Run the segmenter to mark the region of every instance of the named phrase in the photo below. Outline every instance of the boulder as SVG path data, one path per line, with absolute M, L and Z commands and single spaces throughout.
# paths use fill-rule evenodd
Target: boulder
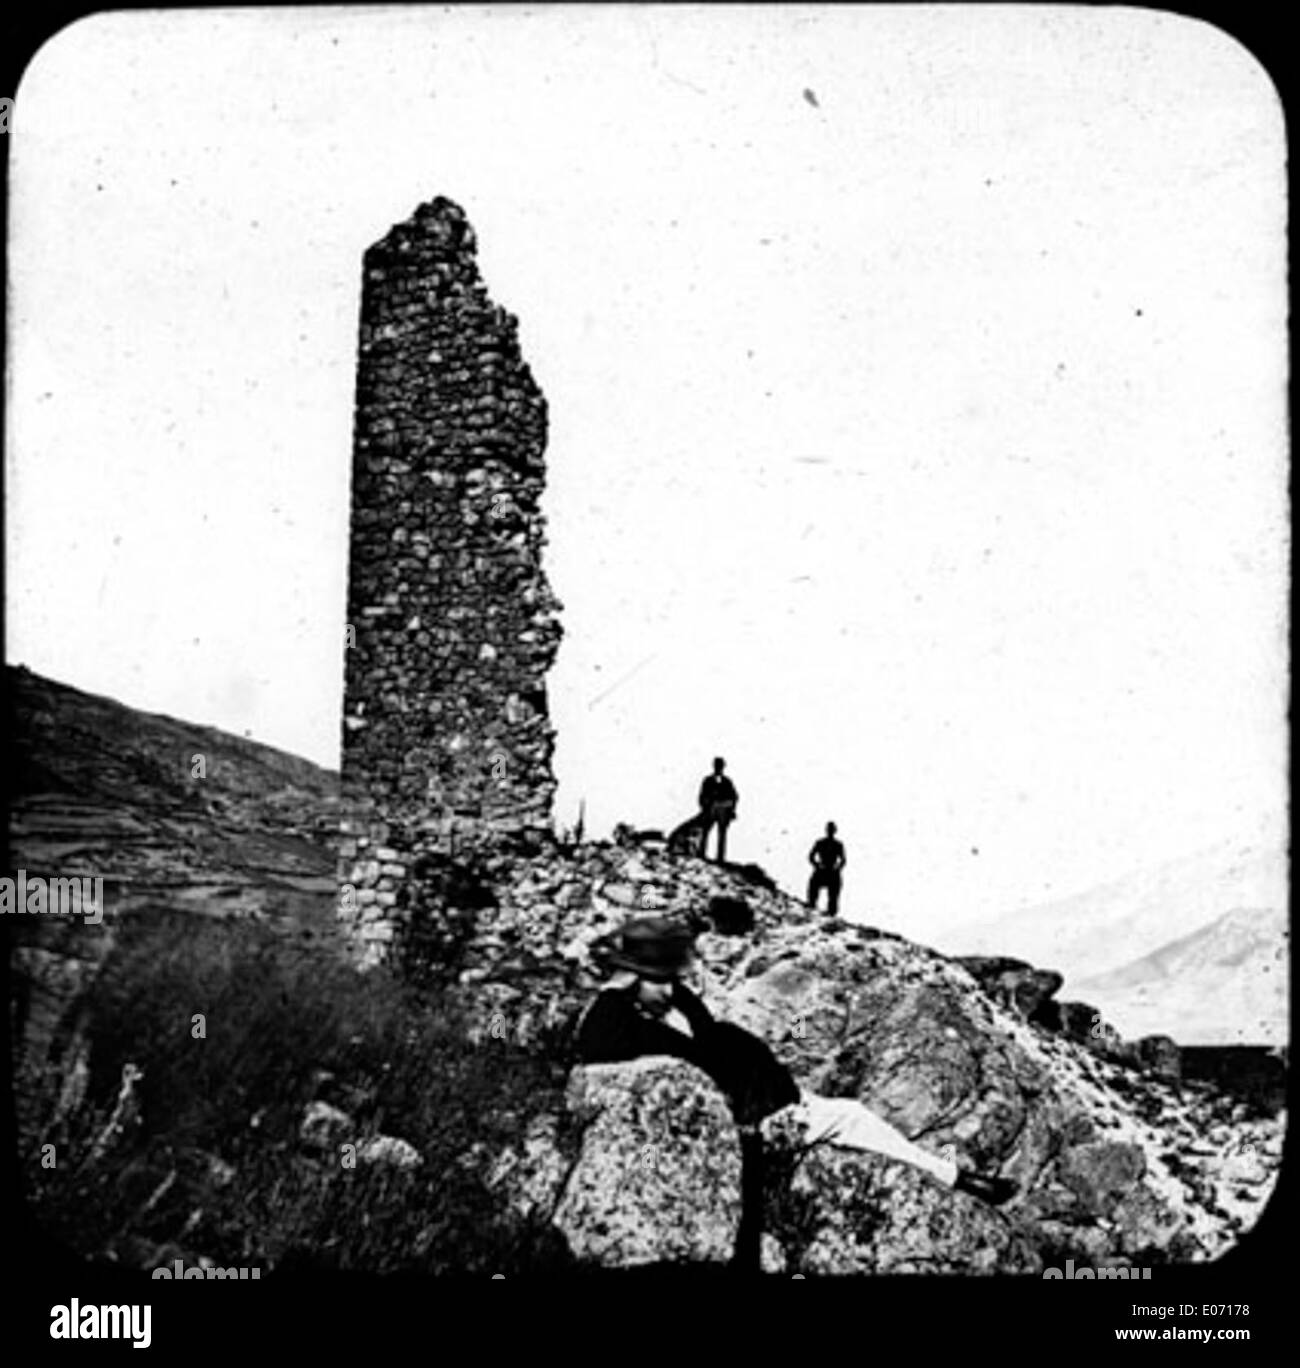
M 765 1143 L 764 1224 L 780 1255 L 765 1251 L 765 1265 L 808 1275 L 940 1273 L 950 1274 L 1038 1273 L 1043 1265 L 1030 1239 L 1001 1212 L 949 1187 L 908 1164 L 824 1142 L 807 1147 L 794 1112 L 782 1112 L 761 1127 Z
M 1063 975 L 1053 970 L 1037 969 L 1023 961 L 1005 957 L 965 956 L 955 960 L 969 971 L 984 991 L 1001 1004 L 1012 1008 L 1026 1019 L 1032 1019 L 1038 1014 L 1046 1015 L 1045 1006 L 1063 985 Z
M 1182 1073 L 1181 1050 L 1173 1039 L 1164 1035 L 1153 1035 L 1140 1038 L 1135 1044 L 1141 1068 L 1167 1083 L 1178 1084 L 1181 1080 Z
M 1005 1009 L 973 989 L 966 969 L 903 941 L 872 940 L 824 923 L 770 930 L 746 957 L 730 966 L 711 1000 L 718 1014 L 765 1038 L 806 1091 L 858 1098 L 911 1138 L 977 1169 L 1001 1173 L 1022 1185 L 1022 1197 L 993 1215 L 1013 1215 L 1031 1245 L 1051 1246 L 1055 1226 L 1080 1234 L 1105 1212 L 1115 1220 L 1105 1239 L 1107 1256 L 1127 1256 L 1137 1244 L 1159 1251 L 1209 1234 L 1203 1216 L 1189 1210 L 1163 1163 L 1153 1172 L 1140 1163 L 1154 1133 L 1144 1128 L 1142 1109 L 1116 1095 L 1126 1075 L 1101 1054 L 1033 1031 L 1015 1008 Z M 893 1259 L 908 1260 L 906 1230 L 894 1230 L 871 1257 L 861 1241 L 836 1246 L 853 1268 L 874 1256 L 878 1270 Z M 1018 1268 L 1023 1251 L 988 1234 L 996 1259 Z M 953 1252 L 951 1265 L 985 1256 Z M 836 1157 L 834 1166 L 867 1162 Z M 1089 1030 L 1095 1023 L 1092 1010 L 1084 1007 Z
M 754 929 L 754 913 L 752 907 L 742 898 L 714 895 L 709 900 L 706 914 L 711 927 L 716 933 L 724 935 L 745 935 Z
M 739 1137 L 727 1103 L 707 1075 L 683 1060 L 653 1056 L 626 1063 L 577 1067 L 570 1076 L 566 1100 L 582 1132 L 580 1150 L 552 1218 L 578 1262 L 618 1268 L 671 1264 L 726 1264 L 733 1258 L 741 1213 L 741 1159 Z
M 868 941 L 823 927 L 790 938 L 792 952 L 778 958 L 763 972 L 734 984 L 718 1012 L 766 1039 L 804 1087 L 824 1095 L 858 1097 L 910 1137 L 925 1132 L 937 1146 L 950 1143 L 971 1162 L 1037 1169 L 1047 1160 L 1050 1128 L 1028 1124 L 1037 1098 L 1048 1085 L 1047 1071 L 1001 1032 L 989 1030 L 991 1012 L 983 998 L 970 992 L 967 976 L 938 959 L 919 959 L 904 942 Z
M 1104 1021 L 1100 1010 L 1091 1004 L 1074 1001 L 1065 1001 L 1055 1004 L 1058 1008 L 1056 1032 L 1093 1049 L 1111 1030 Z
M 356 1124 L 353 1118 L 339 1108 L 320 1100 L 312 1102 L 305 1108 L 299 1130 L 299 1136 L 302 1143 L 314 1149 L 326 1151 L 348 1141 L 355 1132 Z
M 357 1148 L 357 1159 L 365 1165 L 380 1165 L 405 1169 L 420 1167 L 423 1163 L 423 1158 L 417 1149 L 408 1142 L 399 1138 L 385 1135 L 376 1135 L 361 1142 Z
M 636 885 L 626 880 L 608 880 L 598 890 L 599 895 L 617 906 L 631 911 L 641 907 L 640 893 Z
M 751 862 L 737 864 L 729 863 L 727 867 L 730 872 L 742 879 L 747 883 L 770 892 L 775 892 L 779 889 L 776 883 L 759 864 Z
M 1091 1215 L 1106 1218 L 1111 1217 L 1116 1206 L 1141 1180 L 1146 1170 L 1145 1154 L 1137 1144 L 1100 1140 L 1075 1146 L 1063 1152 L 1057 1167 L 1060 1178 L 1076 1195 L 1084 1209 Z

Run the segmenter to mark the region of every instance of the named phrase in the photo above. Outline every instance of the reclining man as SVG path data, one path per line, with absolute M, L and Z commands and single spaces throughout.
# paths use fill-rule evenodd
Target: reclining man
M 603 960 L 618 973 L 589 1006 L 578 1025 L 576 1045 L 579 1058 L 587 1064 L 624 1061 L 651 1054 L 673 1055 L 695 1064 L 712 1077 L 727 1097 L 740 1128 L 750 1171 L 756 1167 L 756 1126 L 763 1118 L 788 1108 L 806 1124 L 808 1143 L 822 1141 L 878 1154 L 919 1167 L 943 1184 L 998 1206 L 1016 1194 L 1016 1185 L 1005 1178 L 975 1174 L 918 1146 L 856 1098 L 824 1098 L 801 1090 L 763 1041 L 731 1023 L 717 1022 L 697 995 L 679 979 L 691 961 L 694 936 L 688 928 L 663 917 L 637 917 L 626 922 Z

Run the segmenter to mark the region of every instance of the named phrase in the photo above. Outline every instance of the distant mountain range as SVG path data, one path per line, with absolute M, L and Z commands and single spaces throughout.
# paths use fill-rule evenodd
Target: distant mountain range
M 1126 1037 L 1154 1033 L 1169 1034 L 1183 1044 L 1284 1044 L 1287 1040 L 1289 935 L 1286 914 L 1273 908 L 1236 909 L 1184 937 L 1109 972 L 1070 983 L 1068 989 L 1096 1006 Z
M 1284 851 L 1223 845 L 1053 903 L 1022 909 L 950 933 L 941 948 L 950 953 L 1010 954 L 1066 975 L 1059 997 L 1090 1002 L 1126 1037 L 1167 1033 L 1183 1044 L 1283 1044 L 1288 1039 L 1288 974 L 1287 861 Z

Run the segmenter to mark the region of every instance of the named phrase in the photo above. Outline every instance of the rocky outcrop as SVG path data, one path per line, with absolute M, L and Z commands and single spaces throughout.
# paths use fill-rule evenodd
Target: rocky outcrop
M 698 931 L 696 984 L 715 1014 L 766 1039 L 805 1090 L 859 1098 L 924 1147 L 1018 1182 L 1022 1196 L 995 1212 L 893 1162 L 822 1146 L 784 1173 L 785 1190 L 769 1194 L 762 1255 L 768 1267 L 809 1268 L 922 1267 L 922 1246 L 933 1248 L 931 1268 L 1021 1272 L 1059 1250 L 1122 1264 L 1209 1257 L 1225 1249 L 1242 1222 L 1227 1219 L 1224 1185 L 1193 1181 L 1177 1156 L 1196 1136 L 1206 1096 L 1175 1088 L 1159 1071 L 1160 1042 L 1121 1043 L 1143 1055 L 1122 1063 L 1025 1017 L 1026 994 L 989 993 L 964 965 L 889 933 L 811 914 L 799 901 L 755 883 L 737 869 L 671 853 L 662 838 L 561 849 L 526 860 L 502 856 L 483 866 L 500 898 L 481 913 L 464 947 L 460 993 L 476 1036 L 498 1035 L 548 1051 L 563 1051 L 579 1012 L 600 985 L 600 947 L 628 915 L 642 910 L 680 917 Z M 754 922 L 745 935 L 722 934 L 708 914 L 718 898 L 745 906 Z M 903 1197 L 930 1234 L 915 1240 L 885 1217 Z M 810 1196 L 852 1190 L 853 1202 Z M 1049 974 L 1031 982 L 1048 989 L 1057 979 Z
M 970 972 L 986 993 L 1002 1003 L 1015 1009 L 1025 1018 L 1031 1018 L 1059 991 L 1065 979 L 1058 972 L 1039 970 L 1021 960 L 1001 957 L 960 956 L 956 961 Z
M 1178 1083 L 1181 1072 L 1178 1045 L 1167 1036 L 1150 1036 L 1126 1042 L 1095 1006 L 1082 1002 L 1057 1000 L 1055 996 L 1063 984 L 1063 976 L 1055 971 L 1037 969 L 1023 961 L 1004 957 L 962 956 L 953 961 L 965 968 L 991 997 L 1041 1028 L 1065 1036 L 1120 1065 L 1150 1073 L 1168 1082 Z
M 966 1164 L 1013 1178 L 1037 1204 L 1024 1209 L 1052 1212 L 1054 1238 L 1088 1227 L 1099 1213 L 1077 1197 L 1077 1148 L 1100 1136 L 1128 1137 L 1144 1153 L 1158 1143 L 1158 1133 L 1107 1092 L 1106 1066 L 1078 1054 L 1073 1046 L 1043 1035 L 984 994 L 970 992 L 958 967 L 905 942 L 861 939 L 851 928 L 775 928 L 767 939 L 775 959 L 753 975 L 754 961 L 729 975 L 718 1012 L 768 1039 L 806 1087 L 829 1095 L 858 1097 L 909 1136 Z M 1173 1257 L 1185 1254 L 1213 1232 L 1207 1213 L 1188 1209 L 1167 1173 L 1123 1170 L 1123 1183 L 1117 1177 L 1115 1227 L 1107 1252 L 1117 1257 Z M 1171 1212 L 1166 1222 L 1126 1217 L 1149 1208 Z
M 745 899 L 732 896 L 714 896 L 710 898 L 702 918 L 713 931 L 726 935 L 744 935 L 752 931 L 754 926 L 754 911 Z
M 630 1063 L 576 1068 L 570 1086 L 569 1104 L 583 1130 L 580 1154 L 552 1217 L 578 1261 L 598 1266 L 620 1268 L 668 1264 L 728 1264 L 733 1257 L 741 1214 L 741 1156 L 738 1132 L 725 1101 L 705 1074 L 686 1062 L 653 1056 Z
M 1029 1019 L 1039 1027 L 1072 1040 L 1100 1056 L 1127 1068 L 1149 1073 L 1167 1082 L 1178 1084 L 1181 1077 L 1181 1055 L 1178 1045 L 1168 1036 L 1147 1036 L 1134 1041 L 1125 1041 L 1113 1026 L 1103 1020 L 1101 1012 L 1092 1004 L 1074 1001 L 1058 1001 L 1053 999 L 1040 1002 Z
M 779 1113 L 761 1127 L 766 1149 L 764 1193 L 765 1261 L 766 1271 L 818 1275 L 932 1273 L 949 1274 L 1038 1273 L 1042 1265 L 1032 1237 L 1017 1220 L 943 1185 L 910 1165 L 823 1142 L 808 1146 L 800 1125 L 787 1113 Z

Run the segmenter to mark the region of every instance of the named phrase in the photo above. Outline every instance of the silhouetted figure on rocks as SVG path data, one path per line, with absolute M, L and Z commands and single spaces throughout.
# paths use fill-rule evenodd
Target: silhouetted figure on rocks
M 704 836 L 704 818 L 702 814 L 696 813 L 672 830 L 667 839 L 668 849 L 674 853 L 699 857 L 703 854 Z
M 836 824 L 828 821 L 825 836 L 813 844 L 808 858 L 814 869 L 808 884 L 807 905 L 811 908 L 816 908 L 820 890 L 825 887 L 828 897 L 827 913 L 831 916 L 837 915 L 842 882 L 841 872 L 847 862 L 843 844 L 836 837 Z
M 643 916 L 629 919 L 602 949 L 597 962 L 616 974 L 584 1012 L 577 1026 L 576 1053 L 582 1064 L 622 1062 L 649 1055 L 667 1055 L 688 1060 L 709 1075 L 726 1097 L 741 1133 L 745 1206 L 736 1258 L 741 1267 L 756 1267 L 762 1208 L 762 1140 L 757 1126 L 765 1118 L 788 1109 L 806 1128 L 806 1143 L 821 1142 L 875 1153 L 919 1167 L 945 1185 L 1000 1206 L 1018 1191 L 1011 1180 L 969 1172 L 919 1146 L 855 1098 L 826 1098 L 802 1090 L 764 1041 L 735 1024 L 716 1020 L 701 999 L 680 981 L 693 956 L 695 934 L 687 923 L 667 917 Z
M 716 825 L 718 834 L 717 841 L 716 862 L 721 863 L 725 861 L 727 832 L 728 827 L 735 818 L 738 794 L 732 782 L 724 773 L 725 761 L 720 757 L 713 760 L 713 772 L 703 780 L 699 794 L 700 819 L 702 826 L 700 855 L 706 859 L 709 831 Z

